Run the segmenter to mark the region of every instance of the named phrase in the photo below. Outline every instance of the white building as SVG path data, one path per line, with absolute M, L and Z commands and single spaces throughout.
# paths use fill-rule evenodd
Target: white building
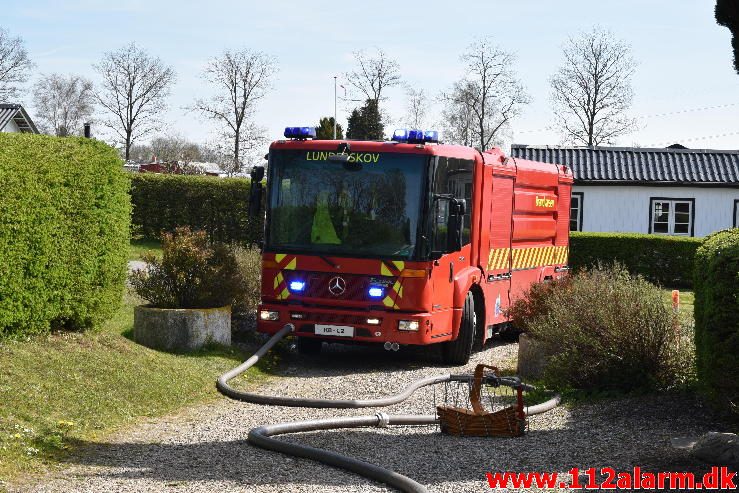
M 571 168 L 575 178 L 572 195 L 571 230 L 594 232 L 628 232 L 696 236 L 703 236 L 722 229 L 739 226 L 739 151 L 687 149 L 678 145 L 666 148 L 576 147 L 514 145 L 511 150 L 512 157 L 562 164 Z
M 36 133 L 40 133 L 25 110 L 21 105 L 17 104 L 0 103 L 0 132 L 13 132 Z

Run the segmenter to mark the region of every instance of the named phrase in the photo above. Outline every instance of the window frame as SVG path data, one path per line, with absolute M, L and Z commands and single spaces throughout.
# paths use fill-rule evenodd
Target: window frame
M 665 197 L 650 197 L 649 206 L 649 219 L 648 230 L 649 234 L 655 234 L 671 236 L 675 236 L 694 237 L 695 225 L 695 198 Z M 690 217 L 689 232 L 688 234 L 674 233 L 674 219 L 675 209 L 673 206 L 669 213 L 671 220 L 668 219 L 668 225 L 672 224 L 673 228 L 673 232 L 662 233 L 660 232 L 654 232 L 654 203 L 657 202 L 666 202 L 664 201 L 673 203 L 678 202 L 690 203 Z
M 733 227 L 738 229 L 739 225 L 739 199 L 735 199 L 734 201 L 733 214 Z
M 584 192 L 571 192 L 570 213 L 570 220 L 569 224 L 573 223 L 571 215 L 572 211 L 572 197 L 577 196 L 579 201 L 578 213 L 578 217 L 576 218 L 577 228 L 576 230 L 569 229 L 571 231 L 582 232 L 583 214 Z

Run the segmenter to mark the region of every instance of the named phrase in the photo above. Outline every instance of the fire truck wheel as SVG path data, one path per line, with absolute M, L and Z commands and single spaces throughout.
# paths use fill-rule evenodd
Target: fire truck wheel
M 500 330 L 499 335 L 502 341 L 507 342 L 518 342 L 521 331 L 512 326 L 513 325 L 508 324 Z
M 308 356 L 312 356 L 320 354 L 323 341 L 319 339 L 303 337 L 298 337 L 297 341 L 297 345 L 298 353 L 302 355 Z
M 463 310 L 459 333 L 457 339 L 443 343 L 442 352 L 443 362 L 450 365 L 463 365 L 468 363 L 472 352 L 473 341 L 476 328 L 475 311 L 473 295 L 470 291 L 466 297 Z

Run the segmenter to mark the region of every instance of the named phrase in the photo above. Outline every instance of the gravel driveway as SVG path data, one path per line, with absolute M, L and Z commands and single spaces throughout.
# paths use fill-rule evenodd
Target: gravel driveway
M 531 419 L 530 430 L 525 437 L 509 439 L 457 438 L 440 434 L 435 426 L 319 432 L 282 438 L 342 452 L 395 470 L 427 485 L 431 491 L 490 491 L 485 480 L 485 471 L 566 471 L 575 465 L 584 468 L 609 466 L 625 470 L 637 465 L 653 470 L 690 470 L 702 473 L 704 467 L 691 461 L 685 452 L 671 449 L 671 437 L 696 435 L 712 428 L 708 413 L 687 397 L 669 396 L 647 396 L 578 406 L 572 409 L 562 407 Z M 23 487 L 18 491 L 57 492 L 100 492 L 123 491 L 150 492 L 372 492 L 389 490 L 357 476 L 302 459 L 294 459 L 252 447 L 246 441 L 248 430 L 260 424 L 343 415 L 373 415 L 377 410 L 318 410 L 266 407 L 223 400 L 204 406 L 191 408 L 178 415 L 157 419 L 111 437 L 105 442 L 85 445 L 82 452 L 69 459 L 70 465 L 61 472 L 34 485 Z M 437 353 L 405 350 L 395 353 L 368 347 L 325 346 L 322 357 L 308 360 L 295 354 L 287 355 L 281 378 L 262 387 L 262 392 L 321 397 L 366 398 L 395 392 L 420 376 L 461 371 L 442 367 Z M 407 402 L 383 410 L 389 413 L 432 413 L 440 392 L 421 391 Z M 479 362 L 499 364 L 514 357 L 517 346 L 496 344 L 475 355 L 468 368 Z

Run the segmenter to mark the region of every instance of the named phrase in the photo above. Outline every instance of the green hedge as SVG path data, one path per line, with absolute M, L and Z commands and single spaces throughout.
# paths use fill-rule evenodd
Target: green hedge
M 707 237 L 704 244 L 698 249 L 696 256 L 694 281 L 695 285 L 695 328 L 696 358 L 699 378 L 706 391 L 719 404 L 727 409 L 732 409 L 739 417 L 739 228 L 715 233 Z
M 187 226 L 194 230 L 205 230 L 211 240 L 252 244 L 262 241 L 263 223 L 249 218 L 248 211 L 250 180 L 242 178 L 218 178 L 214 177 L 158 174 L 134 174 L 132 178 L 131 197 L 133 208 L 132 222 L 134 235 L 149 239 L 159 239 L 162 233 L 170 233 L 179 227 Z
M 101 322 L 117 308 L 121 300 L 125 282 L 130 223 L 129 181 L 122 170 L 121 161 L 116 151 L 102 142 L 80 138 L 59 138 L 37 135 L 0 133 L 0 334 L 41 332 L 54 328 L 86 328 Z
M 633 274 L 640 274 L 649 280 L 668 287 L 692 287 L 693 263 L 696 250 L 702 244 L 703 238 L 697 238 L 629 233 L 592 233 L 572 232 L 570 236 L 570 265 L 574 268 L 584 267 L 594 265 L 599 261 L 608 263 L 616 261 L 622 264 Z

